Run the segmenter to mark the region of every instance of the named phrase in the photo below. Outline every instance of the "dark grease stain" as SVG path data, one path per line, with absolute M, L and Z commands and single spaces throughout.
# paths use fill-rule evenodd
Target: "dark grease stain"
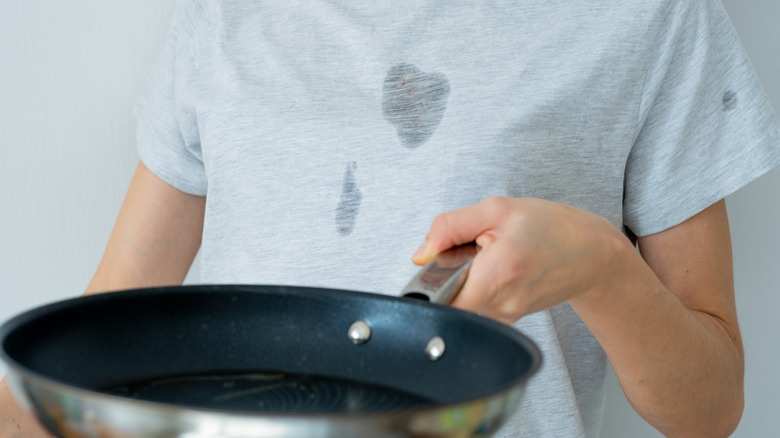
M 356 183 L 355 177 L 355 173 L 357 166 L 357 162 L 352 162 L 347 164 L 344 178 L 342 191 L 339 203 L 336 210 L 336 225 L 338 233 L 344 236 L 351 234 L 353 230 L 359 211 L 362 195 Z
M 724 111 L 728 111 L 733 110 L 736 106 L 738 101 L 737 96 L 735 92 L 731 90 L 727 90 L 724 94 L 722 99 L 723 109 Z
M 398 138 L 402 145 L 410 149 L 414 149 L 422 145 L 433 135 L 442 119 L 447 107 L 447 101 L 450 91 L 449 82 L 446 76 L 440 73 L 425 73 L 412 64 L 397 64 L 389 69 L 384 81 L 382 109 L 385 119 L 396 128 Z

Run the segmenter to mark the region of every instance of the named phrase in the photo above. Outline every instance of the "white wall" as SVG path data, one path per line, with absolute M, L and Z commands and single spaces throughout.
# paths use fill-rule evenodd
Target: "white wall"
M 100 259 L 137 160 L 131 107 L 164 39 L 174 6 L 174 0 L 118 0 L 26 1 L 0 0 L 0 320 L 34 305 L 80 294 L 86 287 Z
M 82 293 L 98 263 L 137 160 L 130 108 L 162 41 L 173 9 L 174 0 L 84 0 L 72 1 L 0 1 L 0 320 L 34 305 Z M 777 364 L 780 360 L 780 320 L 775 317 L 780 306 L 780 230 L 780 170 L 774 171 L 727 199 L 733 231 L 737 296 L 747 355 L 747 407 L 736 437 L 780 437 L 780 375 Z M 780 3 L 776 0 L 724 0 L 776 109 L 780 106 Z M 628 407 L 613 377 L 608 381 L 608 407 L 602 437 L 660 437 Z

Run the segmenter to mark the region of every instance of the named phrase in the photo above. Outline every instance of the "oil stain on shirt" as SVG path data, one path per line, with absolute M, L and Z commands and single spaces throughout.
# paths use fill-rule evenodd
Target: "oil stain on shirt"
M 385 119 L 396 128 L 399 140 L 404 147 L 414 149 L 422 145 L 433 135 L 442 119 L 447 107 L 447 101 L 450 91 L 449 82 L 446 76 L 440 73 L 425 73 L 412 64 L 397 64 L 389 69 L 384 81 L 382 109 Z
M 724 94 L 722 99 L 723 109 L 725 111 L 729 111 L 734 109 L 737 105 L 738 100 L 735 92 L 731 90 L 727 90 Z
M 340 201 L 337 207 L 335 220 L 338 233 L 343 236 L 351 234 L 355 225 L 359 211 L 362 195 L 356 183 L 355 174 L 357 167 L 357 162 L 351 162 L 347 164 L 344 176 L 343 185 Z

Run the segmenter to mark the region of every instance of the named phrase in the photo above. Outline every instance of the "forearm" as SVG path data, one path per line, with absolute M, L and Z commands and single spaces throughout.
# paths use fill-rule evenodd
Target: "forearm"
M 626 267 L 620 276 L 615 276 L 611 287 L 592 291 L 581 297 L 571 300 L 571 304 L 601 344 L 611 361 L 627 398 L 640 415 L 667 436 L 728 436 L 738 424 L 743 406 L 743 379 L 744 367 L 738 328 L 730 326 L 717 315 L 687 308 L 675 294 L 670 291 L 633 248 L 628 247 L 621 250 Z

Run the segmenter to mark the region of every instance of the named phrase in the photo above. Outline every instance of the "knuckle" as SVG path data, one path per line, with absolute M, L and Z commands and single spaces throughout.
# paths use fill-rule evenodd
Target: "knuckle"
M 502 316 L 502 319 L 509 320 L 516 320 L 523 316 L 527 314 L 528 308 L 527 304 L 523 300 L 517 299 L 504 301 L 497 310 Z
M 482 201 L 482 206 L 487 216 L 496 218 L 504 216 L 510 209 L 510 199 L 505 197 L 499 196 L 492 196 L 487 198 Z
M 483 201 L 488 208 L 492 208 L 499 209 L 504 208 L 504 207 L 508 200 L 506 197 L 500 196 L 490 196 Z
M 441 213 L 434 218 L 432 222 L 431 229 L 436 230 L 440 230 L 447 229 L 448 225 L 450 221 L 449 216 L 449 212 L 445 213 Z

